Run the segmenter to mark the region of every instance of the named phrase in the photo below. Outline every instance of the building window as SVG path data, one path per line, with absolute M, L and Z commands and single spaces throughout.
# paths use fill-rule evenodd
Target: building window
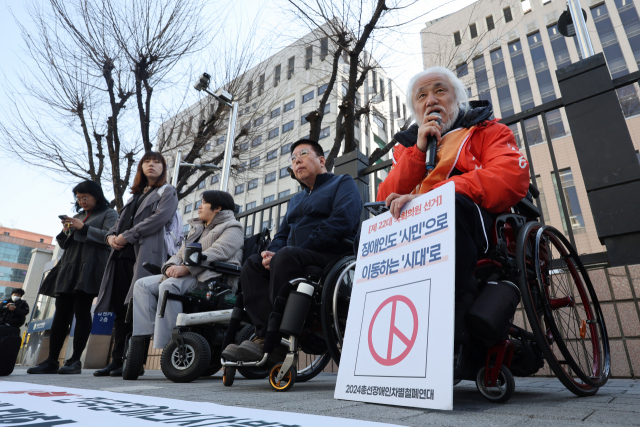
M 279 108 L 277 108 L 273 110 L 272 111 L 270 114 L 270 118 L 272 119 L 279 116 L 281 111 L 281 109 Z
M 245 142 L 245 143 L 240 144 L 239 149 L 239 151 L 246 151 L 249 147 L 249 142 Z
M 294 126 L 294 121 L 291 121 L 283 125 L 282 133 L 284 134 L 285 133 L 292 130 Z
M 323 139 L 329 136 L 330 136 L 330 127 L 325 127 L 327 128 L 322 129 L 319 136 L 319 139 Z
M 546 113 L 546 118 L 549 132 L 551 139 L 559 138 L 567 134 L 564 127 L 560 110 L 558 109 Z
M 629 72 L 614 30 L 608 11 L 606 3 L 591 9 L 591 11 L 598 34 L 603 48 L 603 52 L 611 74 L 614 79 L 628 74 Z M 635 85 L 630 85 L 616 90 L 625 118 L 640 113 L 640 103 L 635 89 Z M 628 28 L 624 27 L 627 34 L 628 35 L 638 31 L 632 27 Z M 628 17 L 626 17 L 627 21 L 627 26 L 629 26 Z
M 401 105 L 400 100 L 398 96 L 395 97 L 396 101 L 396 117 L 399 118 L 400 118 Z
M 40 244 L 41 243 L 44 243 L 44 239 L 40 238 L 42 239 L 39 239 Z
M 328 103 L 326 104 L 325 105 L 325 106 L 323 110 L 323 114 L 325 114 L 325 115 L 330 113 L 331 109 L 331 105 L 332 104 Z
M 245 98 L 245 102 L 249 102 L 252 96 L 253 82 L 251 81 L 250 80 L 247 84 L 247 92 Z
M 278 136 L 279 134 L 279 127 L 275 128 L 270 131 L 269 130 L 268 139 L 272 139 Z
M 206 151 L 210 151 L 211 149 L 211 144 L 206 144 L 204 148 L 205 150 Z
M 276 172 L 274 171 L 275 172 L 271 172 L 265 175 L 265 184 L 271 183 L 272 182 L 276 180 Z
M 475 23 L 474 23 L 469 26 L 470 32 L 470 36 L 472 40 L 478 36 L 477 28 Z
M 556 99 L 555 92 L 544 49 L 542 42 L 540 33 L 537 32 L 527 37 L 531 55 L 540 93 L 542 99 L 542 103 L 550 102 Z
M 534 107 L 534 102 L 525 62 L 520 41 L 516 41 L 508 46 L 517 90 L 521 108 L 521 112 Z
M 280 81 L 281 77 L 281 65 L 277 65 L 274 70 L 274 87 L 277 87 Z
M 225 139 L 226 139 L 225 137 L 221 137 L 217 139 L 216 145 L 221 145 L 225 143 Z
M 380 81 L 380 91 L 381 99 L 384 100 L 385 98 L 385 90 L 384 79 L 381 78 Z
M 205 180 L 204 180 L 199 183 L 197 188 L 199 189 L 203 189 L 205 186 Z
M 402 107 L 403 113 L 402 117 L 403 117 L 404 120 L 406 120 L 406 104 L 403 103 Z
M 269 203 L 275 200 L 275 195 L 271 195 L 267 197 L 264 197 L 263 200 L 263 204 Z M 274 174 L 275 176 L 275 171 Z
M 457 31 L 453 33 L 455 46 L 459 46 L 461 43 L 461 36 L 460 31 Z
M 267 221 L 263 221 L 262 225 L 262 229 L 266 229 L 264 228 L 271 230 L 273 226 L 273 219 Z
M 493 103 L 491 99 L 490 89 L 485 62 L 484 56 L 480 56 L 480 57 L 473 60 L 474 70 L 476 83 L 477 87 L 478 97 L 481 100 L 485 100 Z
M 631 48 L 634 54 L 634 58 L 639 65 L 640 63 L 640 31 L 638 31 L 640 24 L 637 11 L 632 0 L 615 0 L 616 6 Z
M 487 30 L 490 31 L 494 29 L 495 28 L 494 23 L 493 16 L 491 15 L 486 17 Z
M 245 189 L 245 185 L 244 183 L 242 184 L 236 185 L 234 194 L 236 195 L 244 193 Z
M 508 83 L 508 79 L 504 61 L 502 48 L 501 48 L 490 53 L 490 54 L 495 82 L 497 92 L 500 106 L 500 110 L 502 117 L 508 117 L 514 114 L 513 104 Z
M 347 82 L 343 81 L 341 84 L 342 90 L 342 95 L 346 97 L 348 92 L 348 86 Z M 377 88 L 377 85 L 376 86 Z M 377 93 L 377 90 L 376 91 Z
M 241 162 L 237 167 L 238 172 L 242 173 L 242 172 L 246 171 L 247 167 L 247 162 Z
M 518 147 L 521 148 L 523 148 L 521 140 L 519 135 L 519 131 L 518 124 L 513 124 L 508 126 L 511 129 Z
M 549 37 L 557 69 L 561 68 L 571 64 L 570 56 L 568 51 L 566 42 L 564 36 L 558 32 L 557 24 L 547 28 Z
M 511 7 L 507 7 L 503 9 L 504 19 L 505 19 L 505 23 L 511 22 L 513 18 L 512 19 L 512 14 L 510 8 Z
M 289 102 L 284 105 L 284 112 L 287 112 L 295 108 L 295 100 Z
M 305 67 L 307 70 L 310 69 L 310 68 L 312 64 L 313 48 L 310 46 L 306 48 L 305 61 Z
M 250 160 L 250 168 L 254 168 L 260 165 L 260 156 L 257 156 Z
M 290 175 L 288 171 L 288 167 L 285 167 L 280 169 L 279 177 L 282 178 L 290 177 Z
M 373 93 L 377 93 L 377 73 L 374 71 L 372 71 L 372 80 L 373 86 L 372 91 Z
M 523 13 L 525 13 L 525 14 L 531 11 L 531 5 L 530 0 L 521 0 L 521 5 Z
M 539 175 L 535 177 L 536 179 L 535 185 L 539 191 L 539 195 L 538 200 L 540 205 L 542 218 L 546 225 L 550 220 L 547 204 L 542 185 L 542 182 Z
M 372 114 L 372 119 L 377 125 L 381 130 L 386 130 L 386 120 L 382 117 L 375 113 Z
M 569 222 L 574 233 L 578 233 L 585 232 L 585 225 L 576 189 L 574 183 L 572 173 L 570 167 L 559 171 L 560 178 L 563 196 L 566 203 L 569 217 Z M 567 224 L 562 207 L 559 189 L 556 180 L 555 174 L 552 172 L 552 177 L 558 205 L 563 222 L 563 227 L 566 235 L 567 233 Z
M 524 121 L 525 132 L 529 146 L 533 146 L 545 142 L 545 138 L 541 129 L 538 116 L 531 118 Z
M 287 78 L 290 79 L 291 79 L 294 74 L 295 62 L 295 55 L 294 57 L 290 57 L 288 61 L 288 67 Z
M 254 226 L 250 225 L 246 227 L 245 232 L 245 236 L 251 236 L 253 233 L 253 227 Z
M 269 161 L 274 159 L 277 158 L 277 149 L 270 151 L 267 154 L 266 160 Z
M 202 202 L 202 200 L 198 200 L 200 201 L 196 201 L 195 204 L 195 208 L 196 210 L 201 206 Z
M 254 127 L 262 124 L 264 120 L 264 116 L 260 116 L 260 117 L 254 120 Z
M 248 184 L 248 190 L 251 190 L 258 187 L 258 178 L 256 178 L 251 180 L 250 180 Z
M 461 64 L 456 67 L 456 71 L 458 78 L 468 75 L 468 66 L 466 63 L 462 63 L 464 64 Z
M 193 207 L 192 204 L 188 204 L 190 205 L 186 205 L 184 209 L 184 213 L 187 214 L 185 213 L 189 213 L 191 212 Z
M 302 116 L 301 119 L 301 125 L 305 125 L 305 124 L 309 123 L 307 119 L 307 115 L 308 116 L 313 113 L 309 113 L 307 114 Z
M 323 62 L 324 60 L 328 54 L 328 37 L 326 37 L 321 39 L 320 44 L 320 57 Z
M 263 91 L 264 93 L 265 78 L 265 74 L 263 73 L 259 78 L 258 92 L 258 96 L 262 95 Z
M 281 147 L 281 155 L 286 155 L 290 154 L 290 148 L 292 144 L 292 142 Z
M 290 190 L 286 190 L 278 193 L 278 197 L 279 199 L 287 196 L 290 195 Z
M 305 103 L 313 99 L 314 97 L 314 91 L 311 91 L 303 95 L 302 102 L 303 103 Z
M 328 88 L 328 84 L 324 84 L 318 88 L 318 96 L 322 95 L 327 89 Z
M 189 230 L 190 226 L 189 224 L 184 224 L 183 227 L 183 233 L 185 236 L 188 235 Z
M 213 175 L 211 179 L 211 184 L 214 184 L 219 182 L 220 176 L 221 175 Z
M 256 207 L 257 202 L 255 201 L 251 202 L 246 204 L 246 211 L 247 211 Z M 256 180 L 257 182 L 257 179 Z
M 252 147 L 254 147 L 258 146 L 262 144 L 262 136 L 258 136 L 252 140 Z

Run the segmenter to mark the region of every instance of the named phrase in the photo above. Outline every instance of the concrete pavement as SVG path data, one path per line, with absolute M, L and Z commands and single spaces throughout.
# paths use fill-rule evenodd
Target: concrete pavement
M 221 373 L 187 384 L 175 384 L 166 379 L 160 371 L 148 371 L 138 381 L 125 381 L 120 378 L 94 378 L 91 370 L 84 370 L 82 375 L 27 375 L 26 368 L 16 367 L 13 374 L 0 380 L 136 394 L 192 401 L 211 402 L 224 405 L 338 417 L 390 423 L 409 426 L 524 426 L 528 427 L 545 426 L 582 426 L 586 427 L 603 426 L 640 425 L 640 380 L 611 380 L 594 397 L 578 398 L 571 393 L 555 378 L 516 378 L 516 392 L 507 404 L 492 404 L 483 399 L 472 382 L 463 381 L 454 388 L 454 411 L 432 411 L 336 400 L 332 398 L 337 374 L 324 373 L 306 383 L 297 383 L 289 392 L 279 393 L 272 390 L 266 380 L 245 380 L 238 373 L 234 385 L 230 388 L 222 386 Z

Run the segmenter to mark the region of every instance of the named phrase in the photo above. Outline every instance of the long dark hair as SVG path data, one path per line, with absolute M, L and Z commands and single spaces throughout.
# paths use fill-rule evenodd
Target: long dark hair
M 165 159 L 160 153 L 152 151 L 147 151 L 141 159 L 138 165 L 136 174 L 133 185 L 131 188 L 131 193 L 134 194 L 141 193 L 148 184 L 148 178 L 144 175 L 142 167 L 143 163 L 147 160 L 156 160 L 161 162 L 163 169 L 162 173 L 151 187 L 156 188 L 162 187 L 167 181 L 166 177 L 167 175 L 167 167 Z
M 95 182 L 90 180 L 87 180 L 80 183 L 73 188 L 73 193 L 76 197 L 78 193 L 89 194 L 93 196 L 96 200 L 96 204 L 93 210 L 95 211 L 104 208 L 109 207 L 109 203 L 105 197 L 101 188 L 100 185 Z M 76 200 L 74 208 L 76 212 L 80 212 L 82 208 Z

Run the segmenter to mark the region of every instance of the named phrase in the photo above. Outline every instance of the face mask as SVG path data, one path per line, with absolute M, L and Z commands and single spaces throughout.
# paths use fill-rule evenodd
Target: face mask
M 19 301 L 20 299 L 21 301 L 21 297 L 19 296 L 12 296 L 12 300 L 15 302 Z

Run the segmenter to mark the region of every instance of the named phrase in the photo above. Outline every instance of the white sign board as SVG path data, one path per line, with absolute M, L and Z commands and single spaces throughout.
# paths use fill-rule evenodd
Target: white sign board
M 89 390 L 7 381 L 0 381 L 0 424 L 4 427 L 14 426 L 27 427 L 79 426 L 102 427 L 184 426 L 195 427 L 213 426 L 218 427 L 324 427 L 328 425 L 335 427 L 394 427 L 388 424 L 324 416 L 227 406 L 205 402 L 195 402 L 156 397 L 97 390 Z M 120 388 L 137 389 L 133 386 Z M 218 387 L 223 388 L 221 382 Z
M 407 203 L 397 221 L 388 212 L 363 222 L 347 324 L 334 398 L 349 400 L 424 408 L 452 410 L 453 406 L 453 370 L 455 243 L 455 187 L 452 181 Z

